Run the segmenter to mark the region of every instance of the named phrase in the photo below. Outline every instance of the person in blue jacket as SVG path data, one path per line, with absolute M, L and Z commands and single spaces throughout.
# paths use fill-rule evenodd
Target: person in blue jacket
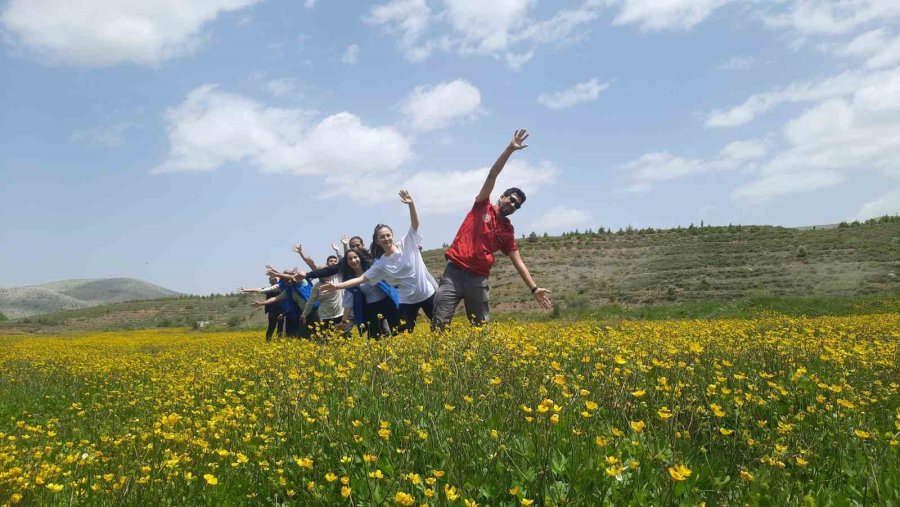
M 367 332 L 369 338 L 379 339 L 384 334 L 395 332 L 400 325 L 399 296 L 396 289 L 383 280 L 376 283 L 367 282 L 345 290 L 343 297 L 344 316 L 343 323 L 349 325 L 351 316 L 360 333 Z M 371 258 L 365 250 L 359 248 L 355 248 L 348 251 L 339 264 L 342 280 L 349 280 L 362 275 L 371 265 Z
M 296 270 L 280 273 L 274 270 L 271 266 L 267 266 L 267 272 L 271 275 L 278 277 L 281 293 L 263 301 L 252 301 L 251 306 L 261 306 L 281 302 L 285 321 L 285 334 L 289 337 L 298 337 L 309 338 L 311 333 L 310 326 L 300 326 L 300 317 L 309 299 L 311 287 L 306 280 L 295 280 Z M 318 320 L 317 314 L 313 320 Z

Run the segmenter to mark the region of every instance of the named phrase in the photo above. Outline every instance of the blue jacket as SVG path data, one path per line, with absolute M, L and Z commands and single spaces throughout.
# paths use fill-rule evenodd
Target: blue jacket
M 305 302 L 309 300 L 311 289 L 311 285 L 304 280 L 300 283 L 287 283 L 280 279 L 278 284 L 282 291 L 288 295 L 281 301 L 282 311 L 285 315 L 291 315 L 295 313 L 299 315 L 303 312 L 294 296 L 298 296 L 300 300 Z M 319 308 L 318 301 L 312 308 Z
M 299 309 L 288 291 L 293 290 L 293 284 L 288 283 L 283 280 L 279 280 L 278 284 L 282 294 L 286 294 L 285 298 L 281 300 L 281 313 L 287 316 L 292 314 L 295 312 L 299 313 Z

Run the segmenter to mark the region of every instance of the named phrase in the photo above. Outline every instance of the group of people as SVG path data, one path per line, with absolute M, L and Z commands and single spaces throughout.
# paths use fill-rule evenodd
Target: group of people
M 467 317 L 474 325 L 486 324 L 489 319 L 489 276 L 497 250 L 507 255 L 541 308 L 551 309 L 550 291 L 536 284 L 521 257 L 509 217 L 524 205 L 526 195 L 520 188 L 512 187 L 502 193 L 496 204 L 489 202 L 497 179 L 513 152 L 526 148 L 526 130 L 517 130 L 509 144 L 494 163 L 445 256 L 448 263 L 438 284 L 423 262 L 418 213 L 413 198 L 405 189 L 399 192 L 401 202 L 409 208 L 410 228 L 399 241 L 390 225 L 376 224 L 370 246 L 367 250 L 362 237 L 342 238 L 343 250 L 332 244 L 335 254 L 328 257 L 324 267 L 320 267 L 304 253 L 301 244 L 292 246 L 312 270 L 306 272 L 296 269 L 281 271 L 266 265 L 270 286 L 239 291 L 263 293 L 267 299 L 252 302 L 253 306 L 264 306 L 269 319 L 267 341 L 279 328 L 289 337 L 310 337 L 339 330 L 345 333 L 354 327 L 371 338 L 378 338 L 387 334 L 414 330 L 420 310 L 431 322 L 432 330 L 441 331 L 451 322 L 459 303 L 463 302 Z

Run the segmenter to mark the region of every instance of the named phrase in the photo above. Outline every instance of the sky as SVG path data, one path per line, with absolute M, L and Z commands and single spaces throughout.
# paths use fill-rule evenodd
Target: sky
M 312 0 L 79 0 L 0 0 L 0 287 L 11 287 L 74 278 L 133 277 L 189 294 L 223 293 L 264 283 L 263 266 L 291 267 L 303 264 L 290 247 L 298 242 L 321 264 L 342 234 L 361 235 L 369 244 L 375 223 L 389 223 L 401 236 L 409 226 L 407 210 L 396 193 L 406 187 L 416 200 L 426 249 L 450 243 L 490 167 L 518 128 L 529 129 L 528 149 L 515 153 L 500 178 L 493 198 L 510 185 L 524 189 L 528 202 L 511 217 L 518 235 L 603 227 L 671 227 L 693 223 L 803 226 L 900 213 L 900 2 L 893 0 L 401 0 L 375 2 Z

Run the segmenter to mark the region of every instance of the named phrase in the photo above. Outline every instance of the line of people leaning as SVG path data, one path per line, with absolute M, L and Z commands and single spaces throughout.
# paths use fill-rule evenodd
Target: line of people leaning
M 414 330 L 420 310 L 430 319 L 432 330 L 443 330 L 451 321 L 460 302 L 464 303 L 466 315 L 473 324 L 482 325 L 489 321 L 489 275 L 497 250 L 507 255 L 541 308 L 551 309 L 550 291 L 537 285 L 520 256 L 513 227 L 508 217 L 522 206 L 527 197 L 521 189 L 513 187 L 503 192 L 495 205 L 489 202 L 496 180 L 512 153 L 526 147 L 527 132 L 523 129 L 515 132 L 513 138 L 491 168 L 482 187 L 445 255 L 447 263 L 439 284 L 425 266 L 421 252 L 420 224 L 413 198 L 406 190 L 399 191 L 400 199 L 409 209 L 410 228 L 401 239 L 396 238 L 392 228 L 382 223 L 375 227 L 370 248 L 366 249 L 362 237 L 342 238 L 343 250 L 332 244 L 335 254 L 328 257 L 325 266 L 319 266 L 305 254 L 301 245 L 294 244 L 292 249 L 302 257 L 311 270 L 306 272 L 296 269 L 281 271 L 266 265 L 270 286 L 252 289 L 239 289 L 244 293 L 262 293 L 267 299 L 252 302 L 252 306 L 264 306 L 268 317 L 267 341 L 278 329 L 290 337 L 324 336 L 336 329 L 344 333 L 355 327 L 363 334 L 376 339 L 387 334 Z

